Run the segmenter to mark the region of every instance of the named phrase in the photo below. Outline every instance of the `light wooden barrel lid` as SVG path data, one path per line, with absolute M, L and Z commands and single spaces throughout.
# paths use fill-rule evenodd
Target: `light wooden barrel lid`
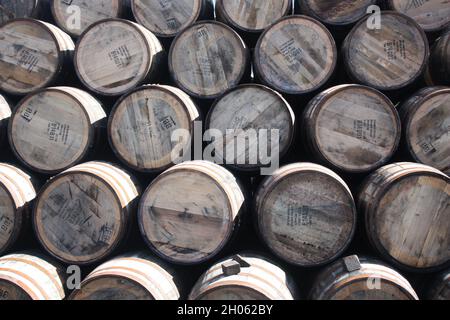
M 197 23 L 181 32 L 174 41 L 171 47 L 169 55 L 169 67 L 172 77 L 179 87 L 192 96 L 199 98 L 217 98 L 227 90 L 239 84 L 248 68 L 248 51 L 243 41 L 237 33 L 227 26 L 221 23 L 213 21 L 206 21 Z
M 293 140 L 295 129 L 295 114 L 287 101 L 279 94 L 275 91 L 267 87 L 259 85 L 248 84 L 239 86 L 229 91 L 216 101 L 208 114 L 206 122 L 206 128 L 221 131 L 223 135 L 221 139 L 217 139 L 213 143 L 216 148 L 216 156 L 222 160 L 229 159 L 226 154 L 234 154 L 234 166 L 244 169 L 252 169 L 260 167 L 262 165 L 259 158 L 257 163 L 250 163 L 250 144 L 247 144 L 244 152 L 245 164 L 237 164 L 242 155 L 235 152 L 235 146 L 239 143 L 236 135 L 241 134 L 245 135 L 250 130 L 255 130 L 257 134 L 261 130 L 268 130 L 268 136 L 270 140 L 270 130 L 278 130 L 280 139 L 278 142 L 280 155 L 286 154 Z M 257 146 L 259 141 L 252 141 L 252 148 L 256 145 L 255 151 L 256 155 L 261 149 Z M 225 152 L 220 152 L 222 145 Z M 271 146 L 270 142 L 267 146 Z
M 415 20 L 425 31 L 430 32 L 439 31 L 444 29 L 448 26 L 450 26 L 450 0 L 438 0 L 416 1 L 394 0 L 389 0 L 389 4 L 392 9 L 409 16 Z
M 122 11 L 123 0 L 97 0 L 93 1 L 77 0 L 73 0 L 69 1 L 65 0 L 53 0 L 51 3 L 51 8 L 53 16 L 58 25 L 66 32 L 76 37 L 80 36 L 84 30 L 94 23 L 101 20 L 109 18 L 116 18 L 120 16 Z M 79 18 L 79 21 L 74 20 Z
M 6 119 L 9 119 L 11 115 L 11 109 L 8 103 L 5 98 L 1 95 L 0 96 L 0 121 L 2 121 Z
M 367 24 L 367 18 L 363 19 L 354 27 L 345 40 L 343 47 L 344 61 L 350 75 L 359 82 L 380 90 L 395 90 L 407 86 L 417 79 L 423 72 L 427 63 L 430 53 L 427 39 L 425 33 L 415 21 L 407 16 L 393 11 L 382 11 L 381 16 L 381 29 L 369 30 Z
M 117 155 L 129 166 L 139 171 L 163 171 L 172 165 L 173 155 L 175 146 L 172 140 L 172 134 L 177 130 L 183 129 L 193 134 L 194 121 L 199 118 L 199 114 L 193 101 L 178 89 L 170 86 L 152 85 L 146 85 L 121 98 L 116 105 L 109 119 L 108 131 L 111 144 Z M 188 150 L 192 140 L 187 140 L 184 150 Z
M 34 17 L 39 11 L 40 6 L 43 0 L 0 0 L 0 25 L 5 23 L 13 19 L 22 18 L 30 18 Z
M 204 0 L 178 0 L 167 2 L 156 0 L 132 0 L 131 5 L 134 16 L 138 22 L 158 36 L 167 38 L 176 36 L 181 31 L 197 21 L 202 11 Z
M 388 98 L 378 91 L 368 87 L 356 85 L 342 85 L 330 89 L 324 92 L 311 102 L 305 114 L 305 125 L 307 129 L 307 138 L 311 140 L 317 150 L 324 159 L 338 169 L 348 172 L 366 172 L 379 168 L 391 158 L 399 145 L 401 134 L 401 124 L 399 116 L 393 104 Z
M 266 30 L 260 38 L 255 49 L 255 67 L 256 73 L 264 83 L 283 93 L 292 94 L 302 94 L 314 91 L 327 82 L 333 73 L 337 62 L 337 51 L 334 39 L 328 30 L 319 22 L 309 17 L 298 15 L 283 18 Z
M 144 194 L 139 205 L 138 218 L 141 231 L 150 248 L 164 259 L 179 264 L 194 264 L 203 262 L 213 257 L 226 245 L 232 236 L 237 218 L 244 204 L 244 196 L 235 179 L 228 171 L 217 165 L 203 161 L 194 161 L 184 163 L 171 168 L 157 178 L 149 187 Z
M 356 225 L 356 210 L 352 194 L 343 180 L 330 170 L 318 165 L 306 163 L 299 163 L 286 166 L 281 168 L 263 182 L 256 195 L 255 206 L 258 228 L 265 243 L 277 256 L 290 263 L 300 266 L 316 266 L 325 264 L 337 258 L 348 246 L 352 240 Z
M 221 15 L 219 16 L 228 23 L 240 30 L 248 32 L 261 32 L 275 22 L 290 12 L 292 4 L 290 0 L 265 0 L 267 1 L 253 0 L 249 1 L 245 0 L 219 0 L 216 4 L 217 15 Z

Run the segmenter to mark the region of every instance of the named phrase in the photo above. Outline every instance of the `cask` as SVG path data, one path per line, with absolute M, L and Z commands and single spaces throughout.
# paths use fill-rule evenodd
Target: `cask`
M 339 260 L 322 271 L 317 278 L 310 293 L 311 300 L 418 300 L 418 297 L 411 285 L 402 275 L 384 264 L 375 260 L 364 258 L 359 259 L 357 256 L 351 256 Z
M 450 299 L 450 269 L 449 269 L 437 275 L 430 288 L 430 290 L 427 297 L 429 300 L 442 300 L 449 301 Z
M 450 172 L 450 137 L 449 133 L 450 119 L 450 87 L 427 87 L 418 92 L 400 106 L 399 110 L 402 118 L 405 146 L 409 154 L 413 157 L 414 161 L 428 165 L 444 172 Z
M 206 130 L 218 130 L 222 133 L 211 145 L 215 150 L 215 155 L 221 163 L 225 163 L 239 169 L 251 171 L 268 164 L 261 156 L 260 150 L 268 156 L 285 155 L 292 144 L 295 132 L 295 115 L 289 104 L 280 94 L 265 86 L 253 84 L 245 84 L 231 89 L 214 103 L 206 119 Z M 277 140 L 273 142 L 271 130 L 277 130 Z M 262 150 L 264 142 L 271 150 Z M 266 130 L 267 135 L 260 130 Z M 238 151 L 234 150 L 238 146 Z M 232 160 L 230 164 L 227 160 Z
M 419 164 L 411 163 L 397 163 L 383 167 L 370 176 L 365 183 L 359 195 L 359 212 L 364 215 L 366 232 L 372 246 L 385 258 L 399 267 L 408 271 L 425 272 L 430 272 L 444 268 L 450 264 L 450 253 L 448 249 L 450 245 L 450 211 L 448 206 L 450 202 L 450 178 L 434 168 Z
M 319 161 L 340 171 L 351 173 L 360 173 L 372 171 L 387 163 L 394 154 L 399 144 L 401 135 L 401 122 L 394 105 L 387 97 L 377 90 L 368 87 L 357 85 L 341 85 L 329 89 L 316 96 L 308 105 L 304 114 L 302 127 L 306 143 L 310 151 Z
M 147 0 L 131 0 L 131 6 L 133 14 L 137 22 L 153 32 L 157 37 L 166 38 L 172 38 L 179 34 L 184 29 L 190 26 L 199 20 L 210 19 L 214 19 L 214 13 L 213 2 L 210 0 L 177 0 L 173 1 Z
M 239 225 L 240 215 L 244 208 L 244 194 L 234 176 L 224 168 L 210 162 L 202 161 L 192 161 L 174 166 L 155 179 L 145 192 L 140 203 L 138 213 L 138 221 L 141 232 L 149 247 L 158 255 L 169 262 L 184 265 L 191 265 L 203 263 L 218 254 L 231 240 Z
M 0 258 L 0 300 L 63 300 L 65 297 L 65 282 L 64 271 L 61 266 L 48 259 L 28 254 L 13 254 Z
M 450 76 L 449 78 L 450 70 L 450 29 L 442 35 L 436 42 L 432 48 L 430 59 L 425 78 L 426 83 L 430 85 L 445 85 L 450 86 Z
M 423 74 L 429 58 L 429 50 L 428 41 L 424 32 L 421 28 L 412 18 L 396 12 L 385 11 L 381 12 L 381 29 L 370 30 L 366 18 L 361 20 L 352 30 L 346 38 L 343 44 L 342 51 L 344 63 L 348 74 L 355 81 L 382 91 L 391 91 L 403 88 L 411 84 Z
M 172 275 L 165 266 L 155 259 L 143 253 L 135 253 L 113 259 L 99 266 L 84 279 L 80 288 L 76 290 L 70 295 L 69 300 L 156 300 L 177 300 L 181 297 Z
M 13 19 L 22 18 L 39 18 L 43 11 L 44 4 L 45 0 L 0 0 L 0 25 L 1 25 Z
M 189 299 L 194 300 L 287 300 L 294 300 L 296 297 L 296 289 L 291 279 L 282 269 L 265 258 L 254 255 L 242 255 L 227 259 L 211 267 L 198 281 L 192 290 Z
M 394 0 L 388 0 L 388 5 L 391 9 L 407 15 L 414 19 L 426 32 L 435 32 L 440 31 L 450 25 L 450 0 L 425 0 L 416 1 Z
M 66 0 L 51 0 L 51 11 L 56 22 L 62 30 L 74 37 L 79 37 L 85 29 L 94 23 L 101 20 L 111 18 L 120 18 L 125 8 L 125 2 L 129 0 L 97 0 L 93 1 L 75 0 L 68 1 Z
M 297 15 L 283 18 L 267 29 L 260 38 L 255 48 L 254 59 L 255 74 L 258 80 L 280 92 L 293 95 L 309 93 L 317 90 L 329 80 L 335 69 L 337 62 L 337 51 L 335 42 L 329 31 L 318 21 L 306 16 Z
M 350 189 L 340 177 L 327 168 L 315 164 L 305 163 L 296 163 L 281 168 L 270 177 L 266 178 L 256 192 L 254 207 L 257 228 L 262 239 L 271 251 L 280 258 L 296 266 L 313 267 L 326 264 L 336 259 L 346 250 L 354 235 L 356 224 L 356 208 Z
M 11 148 L 17 157 L 28 167 L 35 171 L 47 174 L 55 174 L 65 170 L 85 160 L 94 150 L 99 143 L 101 128 L 106 126 L 106 115 L 100 103 L 89 94 L 79 89 L 67 87 L 51 87 L 29 95 L 20 102 L 12 115 L 8 130 Z
M 10 249 L 16 243 L 20 236 L 24 234 L 25 229 L 28 225 L 31 212 L 31 205 L 36 197 L 37 191 L 32 177 L 20 169 L 8 164 L 0 163 L 0 256 Z
M 79 40 L 76 48 L 74 61 L 77 74 L 84 85 L 90 90 L 100 95 L 107 96 L 116 96 L 124 94 L 144 82 L 151 82 L 157 80 L 165 55 L 161 44 L 157 38 L 148 30 L 134 22 L 118 19 L 107 19 L 95 23 L 88 27 Z
M 129 167 L 141 172 L 161 172 L 172 165 L 177 151 L 177 146 L 190 151 L 194 135 L 194 121 L 200 121 L 199 112 L 195 104 L 188 95 L 175 87 L 160 85 L 145 85 L 124 96 L 118 101 L 109 118 L 108 133 L 111 146 L 119 158 Z M 176 130 L 185 130 L 191 136 L 182 141 L 182 145 L 174 144 L 173 135 Z
M 86 265 L 101 261 L 114 251 L 118 246 L 122 244 L 129 231 L 134 212 L 133 207 L 140 193 L 139 188 L 129 174 L 123 170 L 111 164 L 100 162 L 89 162 L 74 167 L 51 179 L 43 188 L 36 201 L 33 214 L 33 224 L 37 237 L 44 248 L 56 258 L 68 264 Z
M 237 33 L 227 26 L 221 23 L 213 21 L 206 21 L 197 23 L 181 32 L 175 39 L 170 49 L 169 56 L 169 69 L 172 77 L 177 86 L 190 95 L 196 98 L 207 99 L 213 99 L 221 96 L 224 92 L 240 83 L 249 72 L 249 52 L 243 41 Z
M 7 140 L 7 129 L 10 117 L 11 117 L 11 108 L 9 102 L 0 93 L 0 146 L 4 146 L 3 145 Z
M 0 90 L 13 95 L 25 95 L 46 87 L 52 85 L 60 79 L 64 72 L 69 70 L 70 65 L 74 48 L 74 44 L 70 37 L 58 28 L 48 23 L 36 20 L 28 19 L 19 19 L 10 21 L 0 27 L 0 51 L 2 54 L 0 57 Z

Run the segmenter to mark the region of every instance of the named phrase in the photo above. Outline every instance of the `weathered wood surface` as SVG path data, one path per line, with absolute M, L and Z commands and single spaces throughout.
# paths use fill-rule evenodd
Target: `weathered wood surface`
M 386 163 L 394 154 L 399 144 L 401 135 L 401 122 L 394 105 L 388 98 L 378 91 L 368 87 L 357 85 L 342 85 L 325 90 L 309 103 L 305 112 L 302 127 L 305 133 L 305 141 L 313 155 L 326 164 L 342 171 L 356 173 L 373 171 Z
M 442 30 L 450 25 L 450 0 L 388 0 L 388 3 L 391 9 L 407 15 L 414 19 L 426 32 L 434 32 Z
M 450 123 L 450 88 L 446 87 L 430 87 L 421 90 L 414 95 L 399 107 L 399 111 L 402 117 L 405 146 L 407 150 L 416 161 L 436 168 L 444 172 L 450 171 L 450 137 L 449 133 Z
M 257 77 L 264 83 L 283 93 L 292 94 L 302 94 L 315 91 L 328 81 L 334 71 L 337 61 L 337 51 L 334 39 L 326 28 L 319 22 L 307 16 L 291 16 L 283 19 L 273 25 L 264 32 L 256 45 L 254 65 Z
M 190 294 L 189 299 L 192 300 L 294 300 L 297 294 L 296 289 L 290 277 L 279 267 L 263 257 L 252 255 L 241 255 L 237 257 L 230 258 L 218 263 L 210 268 L 197 282 Z M 232 274 L 226 274 L 223 267 L 231 263 L 240 272 L 232 272 Z M 241 267 L 242 261 L 245 265 Z
M 80 0 L 73 0 L 69 1 L 65 0 L 51 0 L 51 8 L 53 16 L 57 24 L 66 32 L 75 37 L 79 37 L 89 26 L 98 21 L 109 18 L 119 18 L 123 11 L 124 2 L 128 0 L 96 0 L 92 1 Z
M 259 130 L 267 130 L 269 139 L 265 138 L 264 141 L 269 147 L 273 144 L 278 144 L 278 150 L 268 150 L 270 156 L 275 152 L 282 156 L 287 152 L 293 141 L 295 129 L 295 114 L 287 101 L 278 93 L 267 87 L 259 85 L 242 85 L 231 90 L 215 102 L 207 117 L 206 128 L 220 131 L 223 135 L 221 139 L 215 140 L 212 145 L 216 148 L 216 156 L 225 163 L 225 159 L 233 159 L 233 166 L 246 170 L 257 169 L 263 165 L 259 156 L 261 139 L 252 139 L 245 144 L 245 148 L 241 148 L 240 152 L 235 151 L 236 146 L 240 147 L 240 140 L 242 136 L 253 137 L 252 133 L 257 133 L 256 137 L 262 134 Z M 279 140 L 272 142 L 271 130 L 278 130 Z
M 318 165 L 306 163 L 296 163 L 281 168 L 263 182 L 256 193 L 255 205 L 257 224 L 260 235 L 271 251 L 284 260 L 298 266 L 311 267 L 325 264 L 337 258 L 347 248 L 353 237 L 356 225 L 356 210 L 352 194 L 343 180 L 329 169 Z
M 213 19 L 213 5 L 211 0 L 175 0 L 170 1 L 148 0 L 132 0 L 131 5 L 136 21 L 151 31 L 159 37 L 168 38 L 174 37 L 184 29 L 188 27 L 200 19 Z
M 427 70 L 425 78 L 426 82 L 430 85 L 445 85 L 450 86 L 450 76 L 449 78 L 450 70 L 450 29 L 440 37 L 436 42 L 432 49 L 430 60 Z
M 38 18 L 42 12 L 43 0 L 0 0 L 0 25 L 1 25 L 13 19 L 20 18 Z
M 174 87 L 158 85 L 146 85 L 121 98 L 115 106 L 109 119 L 108 134 L 112 147 L 120 159 L 129 166 L 139 171 L 150 172 L 163 171 L 172 165 L 175 148 L 180 146 L 172 141 L 172 135 L 177 130 L 183 129 L 190 133 L 192 138 L 194 134 L 194 121 L 199 120 L 200 116 L 195 103 L 185 93 Z M 183 144 L 184 150 L 189 150 L 193 139 L 189 139 Z
M 216 3 L 216 15 L 219 20 L 239 30 L 247 32 L 261 32 L 279 19 L 287 15 L 291 12 L 292 6 L 291 0 L 268 0 L 264 1 L 256 0 L 218 0 Z
M 249 70 L 249 53 L 243 41 L 238 34 L 229 27 L 218 22 L 210 21 L 197 23 L 179 34 L 172 45 L 169 55 L 169 68 L 172 77 L 177 85 L 190 95 L 199 98 L 206 98 L 211 99 L 219 97 L 227 90 L 239 84 Z
M 31 176 L 19 169 L 13 166 L 4 163 L 0 163 L 0 256 L 14 245 L 27 226 L 31 211 L 31 204 L 36 197 L 37 190 L 36 190 Z
M 0 27 L 0 89 L 8 93 L 18 95 L 24 95 L 50 85 L 54 82 L 61 73 L 68 61 L 71 57 L 74 49 L 74 44 L 68 35 L 56 27 L 42 21 L 27 19 L 21 19 L 12 21 Z
M 104 96 L 115 96 L 122 95 L 145 81 L 151 81 L 157 78 L 164 54 L 163 49 L 158 39 L 149 31 L 136 23 L 127 20 L 115 19 L 110 19 L 97 22 L 90 26 L 80 38 L 75 53 L 75 67 L 80 80 L 92 91 Z
M 62 267 L 52 262 L 47 261 L 42 258 L 25 254 L 14 254 L 0 258 L 0 300 L 63 300 L 65 297 L 65 282 Z
M 7 129 L 10 117 L 11 117 L 11 108 L 7 100 L 0 94 L 0 146 L 2 146 L 7 140 Z
M 437 276 L 434 282 L 432 282 L 427 298 L 431 300 L 441 300 L 450 301 L 450 270 L 446 270 Z
M 396 163 L 382 168 L 369 177 L 359 196 L 359 210 L 365 217 L 366 230 L 371 243 L 385 258 L 406 270 L 410 270 L 427 272 L 442 268 L 450 264 L 450 232 L 450 178 L 436 169 L 419 164 L 409 163 Z
M 352 24 L 358 21 L 366 15 L 369 6 L 377 4 L 377 0 L 346 0 L 340 1 L 318 0 L 296 0 L 296 4 L 300 12 L 313 17 L 326 24 L 336 26 L 343 26 Z
M 418 24 L 412 19 L 399 13 L 383 11 L 381 15 L 381 29 L 372 30 L 368 28 L 367 18 L 362 19 L 352 30 L 345 40 L 342 48 L 345 66 L 350 76 L 356 81 L 380 90 L 396 90 L 405 87 L 421 76 L 427 64 L 429 56 L 429 50 L 428 41 L 425 34 Z
M 72 168 L 50 180 L 42 190 L 36 202 L 33 218 L 35 231 L 39 240 L 45 249 L 55 257 L 66 263 L 84 265 L 98 262 L 113 252 L 123 241 L 130 227 L 133 205 L 140 193 L 139 189 L 129 174 L 117 167 L 103 162 L 89 162 Z
M 138 253 L 136 254 L 119 257 L 105 263 L 99 266 L 84 279 L 79 290 L 75 290 L 68 299 L 72 300 L 177 300 L 181 297 L 179 291 L 174 281 L 172 272 L 158 261 L 145 254 Z
M 321 272 L 318 277 L 313 286 L 310 296 L 311 300 L 418 300 L 418 297 L 411 285 L 404 277 L 394 270 L 387 266 L 379 262 L 366 259 L 361 259 L 358 263 L 358 258 L 354 256 L 341 259 Z
M 9 131 L 10 144 L 14 152 L 23 163 L 34 170 L 48 174 L 55 174 L 71 167 L 82 161 L 97 144 L 100 127 L 105 125 L 106 115 L 100 103 L 88 93 L 75 88 L 63 87 L 55 87 L 42 90 L 29 96 L 20 103 L 15 110 L 10 122 Z
M 140 230 L 151 249 L 166 260 L 179 264 L 194 264 L 203 262 L 210 259 L 221 251 L 230 240 L 235 231 L 240 214 L 244 206 L 244 196 L 234 176 L 225 169 L 213 163 L 202 161 L 184 162 L 172 168 L 161 175 L 151 184 L 142 197 L 138 213 L 138 219 Z

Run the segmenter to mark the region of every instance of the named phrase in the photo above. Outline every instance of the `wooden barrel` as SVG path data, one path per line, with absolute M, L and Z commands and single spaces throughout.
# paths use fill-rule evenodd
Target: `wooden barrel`
M 381 16 L 381 29 L 369 29 L 368 17 L 364 18 L 354 27 L 345 40 L 342 49 L 344 62 L 347 72 L 351 78 L 359 83 L 367 85 L 379 90 L 386 91 L 398 90 L 411 84 L 423 74 L 429 58 L 429 50 L 428 41 L 424 32 L 421 28 L 412 18 L 396 12 L 382 11 Z
M 173 135 L 176 130 L 186 130 L 192 138 L 182 141 L 183 150 L 190 150 L 194 133 L 194 122 L 200 120 L 199 112 L 194 102 L 182 91 L 174 87 L 159 85 L 145 85 L 124 96 L 118 101 L 109 118 L 108 133 L 111 146 L 119 158 L 128 166 L 138 171 L 147 172 L 161 172 L 173 165 L 176 148 L 181 146 L 173 142 Z
M 405 146 L 408 152 L 413 158 L 417 162 L 432 166 L 444 172 L 450 172 L 450 137 L 449 133 L 450 123 L 450 87 L 427 87 L 418 92 L 400 106 L 399 110 L 402 118 Z
M 326 264 L 338 258 L 346 249 L 352 240 L 356 226 L 356 209 L 350 189 L 340 177 L 327 168 L 315 164 L 305 163 L 296 163 L 281 168 L 263 181 L 256 193 L 254 207 L 257 226 L 262 239 L 272 252 L 282 259 L 294 265 L 305 267 L 313 267 Z
M 58 28 L 48 23 L 36 20 L 28 19 L 16 19 L 8 22 L 0 27 L 0 66 L 0 89 L 10 94 L 17 95 L 24 95 L 54 84 L 61 76 L 71 63 L 72 56 L 74 48 L 74 44 L 70 37 Z
M 36 234 L 41 244 L 51 255 L 64 262 L 70 264 L 85 265 L 97 262 L 107 257 L 123 242 L 130 228 L 133 217 L 133 207 L 141 191 L 129 174 L 121 169 L 108 163 L 98 162 L 89 162 L 74 167 L 68 170 L 52 179 L 44 186 L 37 199 L 33 214 L 33 223 Z
M 430 300 L 442 300 L 449 301 L 450 299 L 450 269 L 444 272 L 440 273 L 433 282 L 429 289 L 431 289 L 428 294 L 427 298 Z
M 364 258 L 359 259 L 357 256 L 349 256 L 338 261 L 321 272 L 316 280 L 311 291 L 310 299 L 315 300 L 418 300 L 418 297 L 411 285 L 402 275 L 384 264 L 375 260 Z
M 209 99 L 213 99 L 221 96 L 224 92 L 240 83 L 249 70 L 249 53 L 243 41 L 237 33 L 227 26 L 221 23 L 213 21 L 206 21 L 197 23 L 181 32 L 175 39 L 171 47 L 169 55 L 169 68 L 171 75 L 177 86 L 190 95 L 197 98 Z
M 143 253 L 136 253 L 116 258 L 103 264 L 98 267 L 86 277 L 81 284 L 81 288 L 75 291 L 70 295 L 69 300 L 143 300 L 178 300 L 180 297 L 180 293 L 174 281 L 172 272 L 160 262 L 149 256 Z
M 101 131 L 106 125 L 106 115 L 100 103 L 89 94 L 79 89 L 67 87 L 54 87 L 41 90 L 24 98 L 15 109 L 11 118 L 8 130 L 11 148 L 17 157 L 27 166 L 35 171 L 47 174 L 56 174 L 81 162 L 93 152 L 98 145 Z
M 436 169 L 424 165 L 412 163 L 397 163 L 383 167 L 369 177 L 364 186 L 359 196 L 359 210 L 365 217 L 366 232 L 373 247 L 388 260 L 401 268 L 409 271 L 430 272 L 444 268 L 450 265 L 450 233 L 450 212 L 449 208 L 450 198 L 450 178 Z
M 0 25 L 1 25 L 13 19 L 22 18 L 39 18 L 42 13 L 45 0 L 0 0 Z
M 213 2 L 210 0 L 177 0 L 173 1 L 147 0 L 131 0 L 131 5 L 134 16 L 137 22 L 151 31 L 157 36 L 163 38 L 172 38 L 179 34 L 184 29 L 190 26 L 199 20 L 214 18 L 214 13 Z
M 271 159 L 261 159 L 261 152 L 266 152 L 267 156 L 272 156 L 276 153 L 282 156 L 286 154 L 293 141 L 295 130 L 295 115 L 289 104 L 280 94 L 265 86 L 253 84 L 245 84 L 230 90 L 215 102 L 207 116 L 206 125 L 206 130 L 217 130 L 221 131 L 221 137 L 217 137 L 211 145 L 215 150 L 215 156 L 221 162 L 241 170 L 254 170 L 270 164 L 265 161 Z M 276 141 L 273 141 L 271 130 L 277 130 Z M 261 142 L 274 149 L 262 150 Z M 260 131 L 267 130 L 267 136 Z M 233 160 L 231 163 L 225 160 Z M 238 151 L 234 150 L 237 145 Z M 240 150 L 241 145 L 245 147 Z
M 430 85 L 445 85 L 450 86 L 450 76 L 449 78 L 450 70 L 450 29 L 445 33 L 437 40 L 432 49 L 430 60 L 425 77 L 425 81 Z
M 3 145 L 7 139 L 7 129 L 10 117 L 11 117 L 11 109 L 9 104 L 5 97 L 3 97 L 0 93 L 0 146 L 4 146 Z
M 220 262 L 209 269 L 198 281 L 192 290 L 189 299 L 192 300 L 281 300 L 294 300 L 296 297 L 296 289 L 294 284 L 290 277 L 279 267 L 263 257 L 252 255 L 239 255 Z
M 129 0 L 97 0 L 93 1 L 77 0 L 73 0 L 69 1 L 65 0 L 51 0 L 51 10 L 56 23 L 67 33 L 74 37 L 79 37 L 89 26 L 98 21 L 110 18 L 120 18 L 125 8 L 125 2 Z
M 426 32 L 433 32 L 440 31 L 450 25 L 450 0 L 430 0 L 422 1 L 388 0 L 388 5 L 391 9 L 407 15 L 414 19 Z
M 31 205 L 35 198 L 37 191 L 33 183 L 34 182 L 32 177 L 18 168 L 8 164 L 0 163 L 0 256 L 12 247 L 23 233 L 28 225 L 31 209 Z
M 163 63 L 165 54 L 160 41 L 148 30 L 132 21 L 117 19 L 107 19 L 95 23 L 88 27 L 79 40 L 76 48 L 74 61 L 77 74 L 85 86 L 95 93 L 106 96 L 117 96 L 125 93 L 142 83 L 155 81 L 161 76 L 159 72 Z
M 290 94 L 303 94 L 315 91 L 327 82 L 334 72 L 337 62 L 337 51 L 335 42 L 329 31 L 318 21 L 306 16 L 287 16 L 274 24 L 263 33 L 256 46 L 255 51 L 254 67 L 257 78 L 265 84 L 283 93 Z
M 202 263 L 217 255 L 230 241 L 238 227 L 240 215 L 244 208 L 244 194 L 234 176 L 224 168 L 210 162 L 202 161 L 192 161 L 174 166 L 155 179 L 145 192 L 140 203 L 138 213 L 138 221 L 141 232 L 148 245 L 157 255 L 170 262 L 182 265 L 190 265 Z
M 0 300 L 63 300 L 65 297 L 65 281 L 64 272 L 61 266 L 49 260 L 29 254 L 13 254 L 0 258 Z
M 304 113 L 303 124 L 305 141 L 311 153 L 320 161 L 340 171 L 351 173 L 360 173 L 373 171 L 388 162 L 395 152 L 399 144 L 401 135 L 401 122 L 394 105 L 387 97 L 375 89 L 358 85 L 342 85 L 325 90 L 309 103 Z

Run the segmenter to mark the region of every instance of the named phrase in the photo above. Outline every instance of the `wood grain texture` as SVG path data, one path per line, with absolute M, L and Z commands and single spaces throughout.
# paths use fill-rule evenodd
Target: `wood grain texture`
M 249 53 L 244 43 L 238 34 L 227 26 L 218 22 L 210 21 L 197 23 L 180 33 L 174 41 L 170 50 L 169 57 L 169 68 L 173 79 L 178 86 L 190 95 L 199 98 L 206 98 L 210 99 L 217 98 L 229 89 L 239 84 L 248 70 L 248 59 Z
M 0 146 L 2 146 L 7 140 L 7 129 L 10 117 L 11 117 L 11 108 L 7 100 L 0 94 Z
M 150 81 L 156 77 L 164 52 L 159 40 L 149 31 L 143 27 L 128 20 L 114 19 L 107 19 L 95 23 L 89 27 L 79 40 L 75 54 L 75 64 L 77 73 L 81 81 L 92 91 L 100 95 L 111 96 L 122 95 L 145 81 Z
M 244 195 L 232 174 L 225 169 L 212 163 L 203 161 L 184 162 L 172 168 L 161 175 L 151 184 L 142 197 L 138 213 L 139 226 L 144 238 L 152 250 L 167 261 L 179 264 L 197 264 L 210 259 L 221 251 L 230 240 L 236 227 L 241 212 L 244 206 Z
M 35 205 L 33 218 L 34 226 L 38 239 L 47 251 L 55 257 L 66 263 L 84 265 L 100 261 L 113 252 L 123 241 L 129 229 L 132 216 L 132 206 L 141 192 L 130 175 L 121 169 L 109 164 L 101 162 L 88 162 L 74 167 L 55 177 L 44 186 Z
M 57 24 L 66 32 L 75 37 L 79 37 L 89 26 L 98 21 L 109 18 L 119 18 L 122 13 L 125 0 L 97 0 L 93 1 L 85 0 L 73 0 L 69 1 L 65 0 L 51 0 L 51 8 L 53 16 Z M 79 21 L 74 20 L 78 17 Z
M 389 99 L 377 90 L 368 87 L 356 85 L 341 85 L 327 90 L 315 97 L 308 105 L 304 114 L 303 123 L 305 141 L 313 155 L 326 164 L 339 170 L 352 173 L 373 171 L 386 163 L 394 154 L 399 144 L 401 135 L 401 122 L 395 107 Z
M 99 266 L 84 279 L 79 290 L 75 290 L 68 299 L 73 300 L 177 300 L 181 297 L 179 291 L 173 279 L 173 273 L 165 266 L 155 259 L 143 253 L 137 253 L 116 258 Z
M 257 77 L 264 83 L 283 93 L 292 94 L 302 94 L 314 91 L 323 85 L 333 74 L 337 61 L 337 49 L 333 38 L 327 29 L 319 22 L 307 16 L 292 16 L 284 18 L 273 25 L 264 32 L 256 45 L 254 65 Z
M 0 258 L 0 300 L 63 300 L 65 297 L 65 283 L 61 266 L 58 265 L 39 257 L 26 254 L 14 254 Z
M 432 283 L 430 287 L 430 290 L 427 297 L 430 300 L 439 300 L 450 301 L 450 270 L 447 270 L 437 275 L 435 279 Z
M 318 165 L 306 163 L 297 163 L 280 168 L 273 176 L 266 178 L 257 191 L 255 199 L 255 215 L 259 232 L 262 238 L 271 251 L 284 260 L 298 266 L 311 267 L 325 264 L 337 258 L 348 246 L 353 237 L 356 225 L 356 209 L 350 190 L 342 179 L 330 170 Z
M 430 85 L 445 85 L 450 86 L 450 77 L 448 76 L 450 73 L 450 29 L 440 37 L 433 46 L 429 64 L 427 70 L 425 81 Z
M 389 0 L 388 3 L 391 9 L 407 15 L 414 19 L 426 32 L 434 32 L 442 30 L 449 26 L 450 26 L 450 0 Z
M 105 125 L 106 115 L 100 103 L 88 93 L 75 88 L 63 87 L 54 87 L 39 91 L 26 97 L 16 108 L 10 122 L 9 131 L 10 144 L 14 152 L 24 164 L 36 171 L 51 174 L 58 173 L 81 162 L 97 144 L 100 127 Z
M 405 87 L 422 75 L 429 57 L 429 51 L 428 42 L 425 34 L 418 24 L 412 19 L 404 15 L 388 11 L 381 14 L 382 23 L 380 29 L 368 30 L 367 18 L 362 19 L 352 30 L 344 41 L 342 50 L 347 71 L 355 81 L 372 87 L 376 89 L 389 91 Z
M 176 146 L 171 139 L 174 131 L 182 129 L 194 136 L 194 122 L 201 118 L 194 102 L 184 93 L 175 87 L 158 85 L 147 85 L 137 89 L 120 99 L 113 110 L 109 120 L 108 130 L 110 142 L 113 149 L 122 161 L 136 170 L 147 172 L 161 172 L 173 165 L 172 161 Z M 192 140 L 187 140 L 183 150 L 189 150 Z
M 361 213 L 365 215 L 366 230 L 371 243 L 385 258 L 406 270 L 429 272 L 448 266 L 450 261 L 450 218 L 450 178 L 436 169 L 424 165 L 411 163 L 397 163 L 381 168 L 369 177 L 359 196 L 359 208 Z
M 62 71 L 63 67 L 72 54 L 74 49 L 74 44 L 70 37 L 59 29 L 45 22 L 28 19 L 14 20 L 0 27 L 0 89 L 10 94 L 23 95 L 30 93 L 47 86 L 51 85 Z
M 418 297 L 411 285 L 404 277 L 394 270 L 380 262 L 368 259 L 360 259 L 361 267 L 357 270 L 348 270 L 343 260 L 338 261 L 321 272 L 317 278 L 310 293 L 311 300 L 418 300 Z
M 222 268 L 222 264 L 233 262 L 233 258 L 226 259 L 211 267 L 197 282 L 190 294 L 189 300 L 251 300 L 294 300 L 296 293 L 296 289 L 290 277 L 281 268 L 264 258 L 259 256 L 251 255 L 242 255 L 240 257 L 250 266 L 246 267 L 241 267 L 241 271 L 235 275 L 225 275 Z
M 268 0 L 264 1 L 254 0 L 249 1 L 243 0 L 218 0 L 216 3 L 216 14 L 218 19 L 239 30 L 250 32 L 261 32 L 275 22 L 284 16 L 288 15 L 292 8 L 291 0 Z
M 1 25 L 13 19 L 20 18 L 37 18 L 42 11 L 42 7 L 43 1 L 41 0 L 0 0 L 0 25 Z

